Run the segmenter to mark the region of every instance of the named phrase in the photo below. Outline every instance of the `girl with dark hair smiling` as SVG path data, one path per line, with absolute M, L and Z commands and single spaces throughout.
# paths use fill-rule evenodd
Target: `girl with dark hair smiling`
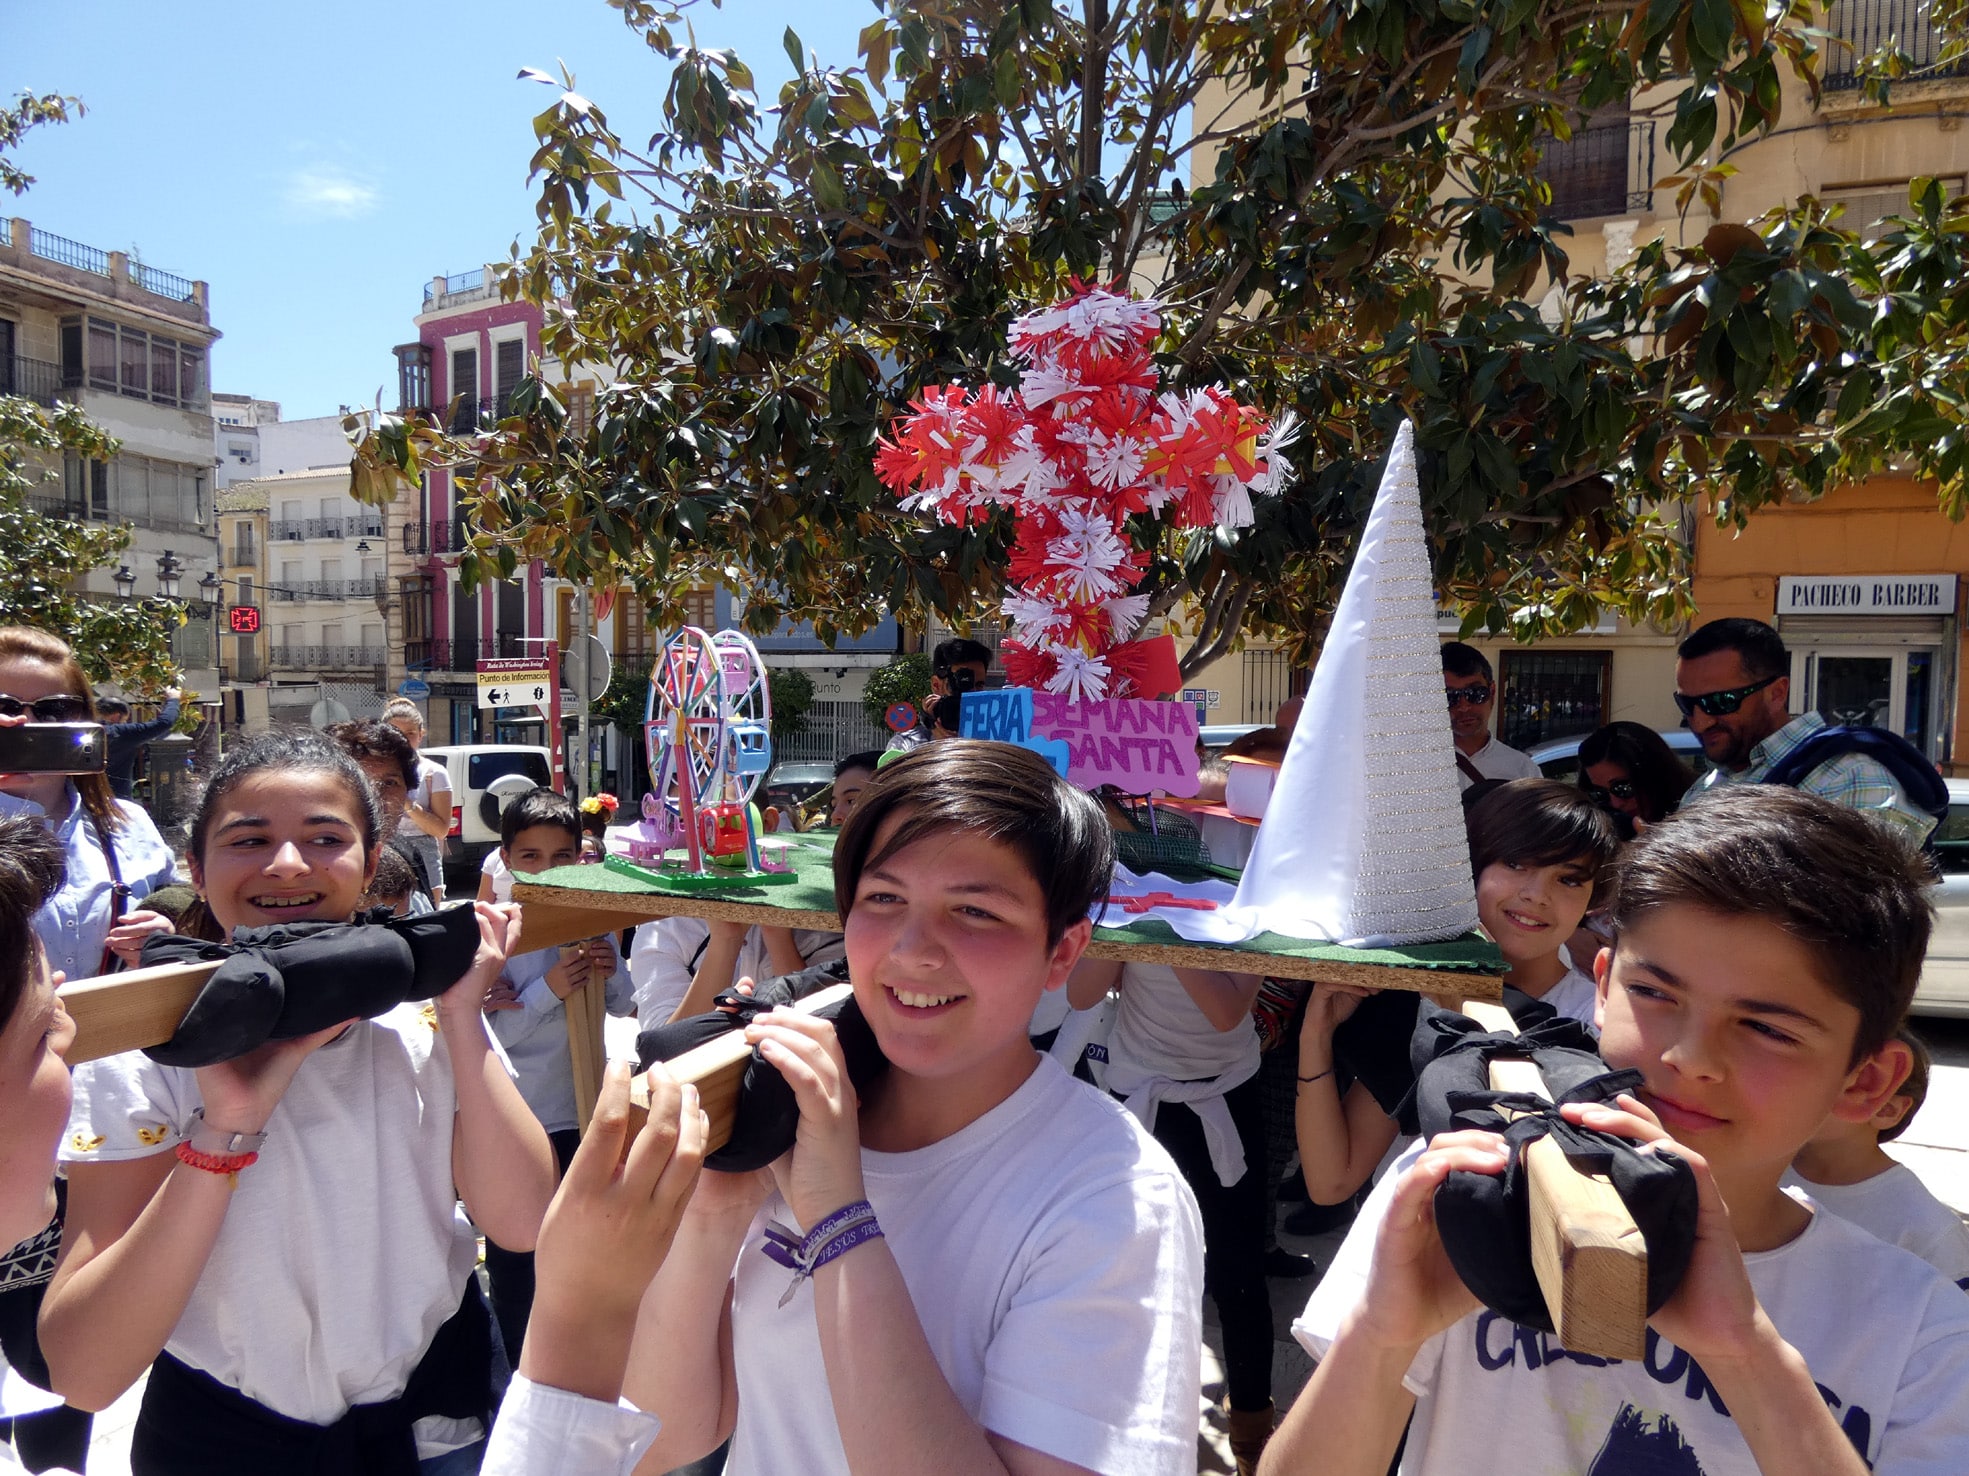
M 463 976 L 425 1009 L 410 1004 L 195 1070 L 161 1066 L 138 1052 L 91 1062 L 77 1072 L 75 1106 L 62 1152 L 71 1182 L 68 1240 L 42 1313 L 43 1344 L 56 1389 L 82 1408 L 101 1409 L 150 1371 L 131 1449 L 134 1476 L 289 1471 L 327 1476 L 475 1471 L 490 1407 L 491 1332 L 473 1277 L 476 1241 L 457 1204 L 500 1244 L 530 1249 L 555 1182 L 549 1143 L 490 1047 L 480 1010 L 518 932 L 514 909 L 480 904 L 478 953 Z M 379 842 L 378 805 L 361 769 L 335 744 L 310 732 L 250 737 L 218 767 L 192 827 L 188 861 L 203 901 L 219 929 L 350 919 L 374 875 Z

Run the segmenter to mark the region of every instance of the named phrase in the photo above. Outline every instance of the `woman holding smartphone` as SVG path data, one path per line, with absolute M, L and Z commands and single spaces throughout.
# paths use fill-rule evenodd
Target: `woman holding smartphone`
M 143 899 L 173 881 L 173 858 L 147 813 L 131 802 L 114 798 L 105 774 L 7 773 L 0 757 L 0 818 L 38 819 L 61 846 L 65 877 L 33 915 L 33 927 L 51 971 L 79 980 L 134 963 L 147 936 L 172 931 L 170 919 L 143 906 Z M 90 685 L 67 643 L 37 628 L 0 626 L 0 727 L 97 721 Z M 65 1197 L 57 1197 L 54 1217 L 32 1237 L 0 1247 L 0 1347 L 19 1373 L 45 1386 L 47 1376 L 35 1334 L 36 1320 L 62 1230 Z M 14 1422 L 13 1438 L 28 1468 L 82 1467 L 88 1444 L 90 1416 L 58 1406 Z

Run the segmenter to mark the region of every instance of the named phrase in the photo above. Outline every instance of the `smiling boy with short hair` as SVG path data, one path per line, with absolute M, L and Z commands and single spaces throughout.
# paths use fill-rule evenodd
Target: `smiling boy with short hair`
M 1199 1388 L 1201 1236 L 1195 1204 L 1172 1161 L 1123 1109 L 1032 1049 L 1025 1029 L 1042 991 L 1062 987 L 1090 938 L 1089 910 L 1109 886 L 1114 843 L 1099 805 L 1025 749 L 958 738 L 921 748 L 881 770 L 835 846 L 835 883 L 856 1002 L 888 1060 L 886 1072 L 855 1091 L 829 1024 L 788 1010 L 761 1015 L 749 1029 L 762 1055 L 791 1084 L 801 1112 L 796 1145 L 765 1180 L 706 1172 L 643 1309 L 626 1392 L 665 1426 L 643 1468 L 668 1470 L 713 1448 L 736 1427 L 727 1472 L 837 1476 L 875 1470 L 1041 1476 L 1087 1471 L 1162 1476 L 1195 1471 Z
M 1957 1476 L 1969 1461 L 1969 1300 L 1926 1263 L 1784 1193 L 1778 1184 L 1791 1160 L 1827 1119 L 1866 1120 L 1899 1083 L 1898 1061 L 1883 1050 L 1911 1000 L 1932 923 L 1921 862 L 1858 813 L 1792 790 L 1726 791 L 1650 830 L 1628 856 L 1610 911 L 1616 943 L 1598 959 L 1602 1053 L 1610 1067 L 1640 1069 L 1645 1083 L 1621 1108 L 1567 1106 L 1564 1114 L 1591 1127 L 1661 1143 L 1691 1163 L 1702 1199 L 1695 1256 L 1679 1291 L 1651 1320 L 1644 1360 L 1629 1363 L 1569 1354 L 1552 1338 L 1480 1309 L 1450 1268 L 1434 1229 L 1431 1196 L 1451 1171 L 1501 1172 L 1502 1140 L 1486 1133 L 1449 1133 L 1410 1153 L 1379 1189 L 1294 1331 L 1322 1363 L 1266 1455 L 1266 1476 L 1383 1474 L 1413 1413 L 1401 1466 L 1404 1476 L 1562 1471 L 1609 1476 L 1641 1471 L 1704 1475 Z

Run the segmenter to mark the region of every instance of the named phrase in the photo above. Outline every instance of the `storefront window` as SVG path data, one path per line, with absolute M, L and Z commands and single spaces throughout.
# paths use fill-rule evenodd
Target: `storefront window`
M 1815 707 L 1828 723 L 1858 726 L 1891 726 L 1891 703 L 1893 658 L 1885 655 L 1847 655 L 1821 654 L 1818 658 L 1817 687 Z

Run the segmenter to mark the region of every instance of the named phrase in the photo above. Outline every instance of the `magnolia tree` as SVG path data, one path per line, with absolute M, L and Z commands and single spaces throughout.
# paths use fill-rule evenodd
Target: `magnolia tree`
M 90 422 L 75 405 L 63 402 L 46 409 L 29 398 L 0 394 L 0 624 L 28 624 L 60 636 L 72 646 L 92 680 L 114 679 L 135 690 L 152 690 L 176 680 L 170 635 L 185 620 L 181 605 L 159 601 L 136 603 L 92 598 L 72 588 L 80 572 L 115 564 L 131 542 L 128 528 L 50 518 L 33 509 L 29 493 L 59 479 L 65 455 L 103 461 L 116 455 L 119 443 Z M 62 95 L 23 93 L 12 104 L 0 105 L 0 190 L 22 194 L 34 181 L 6 157 L 28 129 L 81 115 L 80 101 Z
M 1952 514 L 1964 506 L 1964 215 L 1922 181 L 1903 226 L 1868 246 L 1808 201 L 1748 226 L 1718 226 L 1693 250 L 1651 245 L 1603 281 L 1574 277 L 1537 168 L 1542 140 L 1567 137 L 1591 110 L 1658 97 L 1682 205 L 1714 200 L 1726 169 L 1702 161 L 1777 124 L 1785 72 L 1815 93 L 1821 41 L 1811 0 L 1242 0 L 883 0 L 852 59 L 814 57 L 787 31 L 795 76 L 766 110 L 740 57 L 696 45 L 679 2 L 610 0 L 667 78 L 659 132 L 638 147 L 563 75 L 536 123 L 539 237 L 507 267 L 502 286 L 543 306 L 543 348 L 566 366 L 608 365 L 614 381 L 577 423 L 551 389 L 529 381 L 498 428 L 466 443 L 382 412 L 359 418 L 358 486 L 378 501 L 434 463 L 458 465 L 477 532 L 462 562 L 468 578 L 507 574 L 528 557 L 573 580 L 626 580 L 671 624 L 688 589 L 710 581 L 748 588 L 748 626 L 807 618 L 823 638 L 933 613 L 956 622 L 997 615 L 1014 542 L 1013 508 L 948 523 L 900 500 L 875 474 L 877 447 L 930 385 L 1009 392 L 1020 374 L 1009 325 L 1091 280 L 1161 301 L 1152 354 L 1164 389 L 1185 397 L 1210 388 L 1297 433 L 1279 495 L 1259 498 L 1245 524 L 1132 523 L 1142 620 L 1179 623 L 1185 675 L 1259 631 L 1303 653 L 1318 642 L 1396 424 L 1413 419 L 1439 588 L 1478 627 L 1529 637 L 1579 628 L 1609 608 L 1643 621 L 1688 613 L 1680 505 L 1707 494 L 1725 519 L 1898 462 L 1937 478 Z M 1561 290 L 1545 316 L 1524 299 L 1550 282 Z

